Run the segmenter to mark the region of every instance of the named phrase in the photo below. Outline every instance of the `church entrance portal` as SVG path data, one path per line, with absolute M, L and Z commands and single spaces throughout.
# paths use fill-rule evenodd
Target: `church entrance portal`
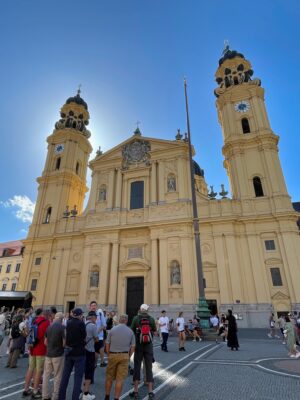
M 141 304 L 143 304 L 144 300 L 144 277 L 135 277 L 131 278 L 127 278 L 127 288 L 126 309 L 126 313 L 128 316 L 128 324 L 131 324 L 133 317 L 138 314 L 137 313 Z

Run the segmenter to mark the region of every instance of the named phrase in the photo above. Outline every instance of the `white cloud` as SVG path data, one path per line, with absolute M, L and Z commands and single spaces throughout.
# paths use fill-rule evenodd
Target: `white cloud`
M 33 212 L 34 212 L 35 204 L 30 199 L 30 198 L 25 195 L 16 195 L 12 197 L 14 198 L 8 199 L 8 200 L 4 202 L 0 202 L 1 206 L 2 205 L 6 208 L 13 208 L 13 214 L 24 223 L 28 222 L 32 222 Z

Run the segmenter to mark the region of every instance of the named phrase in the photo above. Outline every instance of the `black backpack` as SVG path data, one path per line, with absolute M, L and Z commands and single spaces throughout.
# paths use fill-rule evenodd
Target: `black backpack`
M 14 322 L 12 325 L 11 331 L 11 335 L 12 339 L 15 339 L 21 336 L 19 329 L 19 322 Z

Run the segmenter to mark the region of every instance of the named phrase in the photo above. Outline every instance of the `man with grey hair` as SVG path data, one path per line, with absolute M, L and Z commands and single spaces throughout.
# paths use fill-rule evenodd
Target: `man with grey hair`
M 62 312 L 57 312 L 54 317 L 53 323 L 49 326 L 46 332 L 45 337 L 45 345 L 47 346 L 47 350 L 44 367 L 43 382 L 42 391 L 43 399 L 50 399 L 57 400 L 58 398 L 59 387 L 60 385 L 64 362 L 65 329 L 62 323 L 64 316 Z M 52 372 L 54 376 L 54 382 L 53 394 L 51 398 L 49 388 L 49 383 L 50 379 Z
M 131 329 L 127 327 L 128 316 L 125 313 L 119 316 L 119 324 L 113 327 L 109 332 L 106 342 L 106 350 L 108 357 L 108 363 L 106 372 L 105 393 L 105 400 L 109 400 L 110 396 L 110 393 L 113 381 L 115 380 L 115 400 L 118 400 L 121 394 L 124 381 L 128 374 L 128 366 L 130 357 L 133 353 L 135 348 L 135 336 Z

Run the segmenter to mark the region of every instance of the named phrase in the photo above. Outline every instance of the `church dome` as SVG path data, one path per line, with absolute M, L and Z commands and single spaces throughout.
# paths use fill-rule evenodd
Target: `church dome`
M 200 168 L 199 164 L 194 160 L 193 159 L 194 173 L 194 174 L 200 176 L 204 178 L 204 170 Z
M 236 57 L 239 57 L 245 59 L 244 55 L 234 50 L 229 49 L 229 46 L 226 46 L 225 51 L 224 49 L 223 55 L 221 59 L 219 59 L 219 66 L 220 66 L 227 60 L 232 59 Z
M 71 97 L 66 100 L 66 104 L 75 103 L 79 105 L 81 105 L 87 110 L 88 110 L 88 106 L 86 102 L 81 98 L 79 93 L 77 93 L 77 95 L 73 97 Z

